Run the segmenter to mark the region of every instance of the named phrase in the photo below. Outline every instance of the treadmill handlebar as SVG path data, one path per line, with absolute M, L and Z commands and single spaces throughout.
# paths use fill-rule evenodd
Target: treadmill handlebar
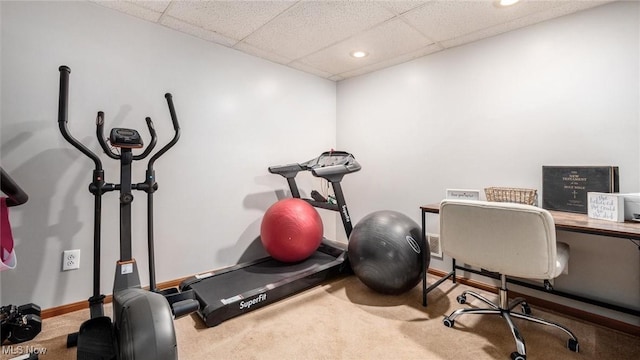
M 268 168 L 268 171 L 273 174 L 277 174 L 281 175 L 286 178 L 292 178 L 296 176 L 296 174 L 305 169 L 299 164 L 290 164 L 286 165 L 282 165 L 272 166 Z
M 355 161 L 344 165 L 342 164 L 315 168 L 311 170 L 312 174 L 317 177 L 324 177 L 322 178 L 330 177 L 336 175 L 343 175 L 359 171 L 362 167 Z

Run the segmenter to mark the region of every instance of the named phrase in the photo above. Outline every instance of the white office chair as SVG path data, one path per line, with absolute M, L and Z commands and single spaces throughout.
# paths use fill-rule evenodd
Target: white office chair
M 496 304 L 479 294 L 472 291 L 464 291 L 457 299 L 460 304 L 464 304 L 468 294 L 489 305 L 491 308 L 474 308 L 458 309 L 444 319 L 444 324 L 448 327 L 453 327 L 456 318 L 464 314 L 490 314 L 499 315 L 505 319 L 516 342 L 517 351 L 510 354 L 513 360 L 526 360 L 525 341 L 511 317 L 551 326 L 560 329 L 570 336 L 566 347 L 578 353 L 578 339 L 567 327 L 529 315 L 531 311 L 525 299 L 519 298 L 508 301 L 507 276 L 533 279 L 550 280 L 561 274 L 566 266 L 568 258 L 568 244 L 556 243 L 554 220 L 548 211 L 529 205 L 509 203 L 461 200 L 444 200 L 440 207 L 440 239 L 443 252 L 460 263 L 500 274 L 499 302 Z M 522 313 L 511 310 L 521 304 Z

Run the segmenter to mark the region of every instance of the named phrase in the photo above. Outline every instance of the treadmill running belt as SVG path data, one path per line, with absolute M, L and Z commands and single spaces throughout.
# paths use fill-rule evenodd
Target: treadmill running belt
M 290 264 L 285 264 L 274 259 L 270 258 L 262 262 L 245 267 L 232 271 L 213 276 L 191 285 L 196 293 L 197 297 L 204 299 L 207 304 L 231 298 L 251 290 L 264 287 L 295 276 L 337 259 L 335 257 L 321 252 L 315 252 L 312 256 L 301 262 Z

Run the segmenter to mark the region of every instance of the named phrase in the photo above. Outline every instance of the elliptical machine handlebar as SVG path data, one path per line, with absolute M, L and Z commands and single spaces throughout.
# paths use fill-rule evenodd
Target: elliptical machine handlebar
M 148 156 L 155 147 L 157 142 L 157 137 L 153 123 L 150 117 L 146 117 L 145 120 L 151 136 L 151 142 L 147 147 L 141 154 L 133 156 L 133 160 L 138 160 L 143 159 Z
M 65 139 L 84 154 L 94 161 L 96 170 L 102 170 L 102 164 L 99 157 L 76 139 L 69 133 L 67 125 L 68 119 L 68 103 L 69 81 L 69 75 L 71 71 L 68 66 L 63 65 L 59 67 L 60 77 L 59 99 L 58 118 L 59 127 L 62 134 Z
M 167 101 L 170 112 L 171 117 L 174 129 L 178 134 L 180 129 L 176 114 L 174 105 L 172 99 L 172 95 L 171 93 L 167 93 L 166 92 L 165 97 Z
M 88 157 L 94 161 L 96 170 L 102 170 L 102 163 L 99 157 L 71 135 L 67 127 L 68 117 L 69 75 L 71 71 L 68 66 L 63 65 L 59 67 L 60 77 L 58 120 L 61 133 L 66 140 Z M 154 162 L 167 151 L 176 144 L 180 136 L 180 128 L 172 98 L 171 93 L 166 93 L 165 97 L 167 101 L 175 134 L 172 140 L 150 158 L 148 165 L 148 170 L 152 171 Z M 103 150 L 110 158 L 116 159 L 120 159 L 120 155 L 112 151 L 105 140 L 104 133 L 104 113 L 99 111 L 96 118 L 96 135 Z M 146 158 L 156 146 L 157 142 L 157 135 L 152 120 L 148 117 L 145 119 L 151 136 L 151 142 L 141 154 L 133 156 L 133 160 L 140 160 Z
M 151 172 L 153 171 L 153 163 L 161 156 L 172 147 L 176 144 L 180 137 L 180 128 L 175 109 L 172 98 L 172 94 L 166 92 L 165 96 L 168 106 L 175 133 L 171 141 L 167 144 L 155 154 L 150 158 L 148 165 L 148 171 Z
M 107 154 L 110 158 L 115 159 L 119 159 L 119 155 L 111 150 L 106 143 L 103 130 L 104 126 L 104 112 L 98 111 L 96 118 L 96 135 L 97 139 L 105 154 Z

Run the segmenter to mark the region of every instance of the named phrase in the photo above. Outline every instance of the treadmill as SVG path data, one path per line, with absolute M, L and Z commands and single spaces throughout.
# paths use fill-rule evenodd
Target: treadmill
M 200 304 L 198 313 L 208 327 L 216 326 L 224 321 L 264 306 L 317 285 L 339 275 L 352 273 L 348 261 L 346 244 L 337 243 L 324 238 L 318 249 L 308 259 L 294 263 L 286 263 L 267 257 L 196 275 L 183 281 L 180 285 L 181 291 L 192 290 Z M 287 180 L 293 198 L 301 198 L 295 179 L 296 175 L 302 171 L 310 171 L 314 176 L 326 179 L 332 186 L 336 199 L 326 199 L 316 191 L 311 192 L 313 199 L 303 199 L 315 207 L 340 213 L 347 239 L 352 231 L 352 225 L 341 187 L 342 178 L 346 175 L 359 171 L 361 167 L 352 154 L 342 151 L 330 151 L 323 153 L 318 157 L 302 163 L 268 167 L 269 172 L 283 176 Z

